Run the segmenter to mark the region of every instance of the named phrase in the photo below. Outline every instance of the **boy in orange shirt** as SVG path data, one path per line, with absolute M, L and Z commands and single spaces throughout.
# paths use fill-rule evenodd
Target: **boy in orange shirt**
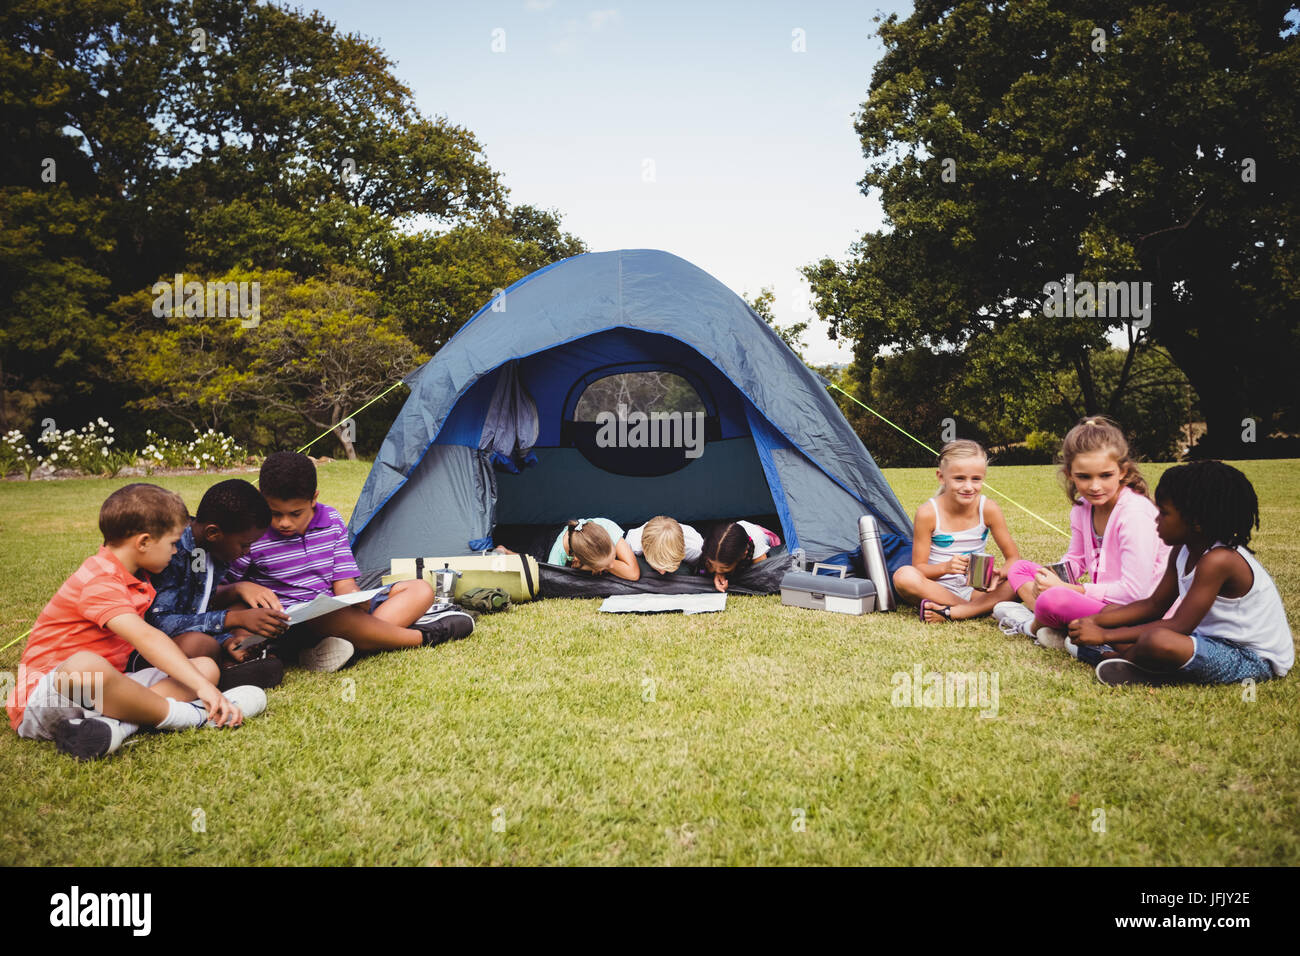
M 117 749 L 141 724 L 166 731 L 208 726 L 236 726 L 265 709 L 266 695 L 260 688 L 241 686 L 223 696 L 214 685 L 219 676 L 215 662 L 206 658 L 188 659 L 169 637 L 142 619 L 156 595 L 148 576 L 166 569 L 189 514 L 180 496 L 152 484 L 136 483 L 117 490 L 103 503 L 98 520 L 105 544 L 66 580 L 38 617 L 22 655 L 17 682 L 6 703 L 11 725 L 23 738 L 54 740 L 58 749 L 81 759 L 99 758 Z M 128 675 L 122 672 L 133 648 L 157 665 Z

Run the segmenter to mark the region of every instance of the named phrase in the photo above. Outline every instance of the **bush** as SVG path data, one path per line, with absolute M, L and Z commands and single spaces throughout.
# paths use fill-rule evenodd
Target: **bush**
M 157 467 L 183 468 L 190 467 L 202 470 L 221 469 L 244 463 L 248 456 L 247 449 L 235 443 L 234 439 L 212 429 L 202 434 L 196 428 L 194 432 L 195 438 L 186 443 L 173 439 L 157 435 L 151 429 L 145 433 L 150 442 L 141 453 L 147 473 Z
M 85 473 L 113 477 L 124 467 L 135 463 L 136 454 L 112 447 L 115 443 L 114 428 L 101 417 L 77 430 L 60 431 L 56 428 L 49 429 L 41 435 L 39 442 L 52 450 L 48 456 L 37 456 L 37 464 L 43 462 L 56 469 L 71 469 Z
M 0 479 L 21 467 L 29 481 L 32 473 L 40 461 L 21 432 L 17 430 L 10 430 L 0 441 Z

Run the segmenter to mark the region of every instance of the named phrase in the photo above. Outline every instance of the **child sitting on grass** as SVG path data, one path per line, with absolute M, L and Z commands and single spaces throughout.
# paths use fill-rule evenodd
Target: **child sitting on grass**
M 176 553 L 166 568 L 152 580 L 157 595 L 145 617 L 148 622 L 171 636 L 188 658 L 209 657 L 222 667 L 218 688 L 248 684 L 266 688 L 278 685 L 283 677 L 283 664 L 275 657 L 248 659 L 249 651 L 238 646 L 249 637 L 275 638 L 285 630 L 289 618 L 269 605 L 275 599 L 269 590 L 249 581 L 220 585 L 231 563 L 247 554 L 253 541 L 262 536 L 270 526 L 270 508 L 256 487 L 241 479 L 229 479 L 210 487 L 202 498 L 195 517 L 185 526 Z M 133 652 L 127 666 L 128 673 L 150 665 L 138 652 Z
M 1024 634 L 1042 646 L 1063 649 L 1066 628 L 1071 620 L 1098 613 L 1110 605 L 1126 604 L 1151 595 L 1165 570 L 1170 548 L 1161 542 L 1155 530 L 1156 506 L 1149 500 L 1146 482 L 1129 454 L 1129 445 L 1120 427 L 1101 416 L 1084 419 L 1066 434 L 1061 451 L 1061 473 L 1072 508 L 1070 515 L 1071 541 L 1063 560 L 1078 578 L 1090 575 L 1089 583 L 1069 584 L 1049 570 L 1025 559 L 1008 564 L 1007 578 L 1023 602 L 1007 601 L 993 607 L 993 616 L 1007 635 Z
M 684 560 L 692 565 L 698 563 L 702 555 L 703 539 L 697 530 L 689 525 L 684 525 L 667 516 L 658 516 L 651 519 L 645 524 L 627 532 L 625 540 L 635 556 L 644 554 L 648 564 L 662 576 L 676 571 Z
M 981 493 L 987 469 L 987 454 L 979 443 L 959 438 L 944 445 L 940 451 L 937 475 L 940 482 L 938 493 L 918 508 L 914 523 L 912 563 L 899 568 L 893 575 L 894 587 L 903 600 L 918 607 L 919 618 L 926 623 L 966 619 L 990 613 L 996 604 L 1010 599 L 1016 593 L 1006 579 L 1005 569 L 997 572 L 998 583 L 988 591 L 978 592 L 966 582 L 970 555 L 984 552 L 990 532 L 1009 566 L 1020 557 L 1000 507 Z
M 588 571 L 593 574 L 609 573 L 624 580 L 637 581 L 640 576 L 640 567 L 630 546 L 624 539 L 621 527 L 611 520 L 603 517 L 569 521 L 556 538 L 547 559 L 547 563 Z
M 1070 622 L 1067 649 L 1082 662 L 1096 665 L 1097 678 L 1105 684 L 1231 683 L 1285 676 L 1294 663 L 1295 649 L 1282 602 L 1272 579 L 1247 547 L 1253 529 L 1259 527 L 1258 500 L 1250 481 L 1240 471 L 1217 460 L 1174 466 L 1162 475 L 1156 490 L 1157 533 L 1173 550 L 1165 574 L 1150 597 Z M 1180 603 L 1171 617 L 1163 619 L 1177 599 Z
M 248 554 L 233 561 L 226 579 L 232 584 L 242 581 L 261 586 L 265 591 L 252 592 L 252 607 L 283 611 L 287 607 L 312 600 L 321 595 L 342 595 L 360 590 L 355 580 L 360 574 L 349 546 L 346 528 L 337 511 L 318 501 L 315 465 L 305 454 L 279 451 L 268 456 L 259 474 L 259 488 L 270 510 L 270 528 L 251 544 Z M 394 583 L 370 599 L 369 606 L 350 606 L 293 626 L 274 642 L 277 653 L 297 654 L 298 664 L 311 671 L 335 671 L 347 664 L 357 651 L 373 652 L 434 645 L 471 635 L 473 618 L 458 609 L 429 613 L 436 597 L 428 581 L 411 580 Z
M 715 590 L 725 592 L 729 585 L 729 575 L 738 572 L 742 572 L 758 562 L 765 560 L 770 549 L 781 544 L 780 538 L 774 533 L 756 524 L 744 520 L 714 525 L 702 546 L 700 572 L 713 575 Z
M 65 581 L 37 618 L 21 658 L 18 681 L 6 704 L 12 727 L 24 738 L 55 741 L 57 749 L 81 759 L 99 758 L 115 750 L 140 726 L 176 730 L 207 726 L 236 726 L 266 709 L 266 695 L 259 687 L 239 686 L 223 695 L 213 683 L 218 679 L 218 666 L 208 657 L 189 659 L 169 637 L 141 617 L 156 596 L 148 576 L 166 569 L 189 516 L 181 497 L 153 484 L 135 483 L 115 491 L 101 506 L 98 523 L 105 543 Z M 133 649 L 157 665 L 129 674 L 122 672 Z

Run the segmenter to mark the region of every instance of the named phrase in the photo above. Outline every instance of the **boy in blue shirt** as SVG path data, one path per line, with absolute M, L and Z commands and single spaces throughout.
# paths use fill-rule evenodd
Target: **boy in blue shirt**
M 270 510 L 263 495 L 252 484 L 239 478 L 219 482 L 206 491 L 196 514 L 184 530 L 168 568 L 152 578 L 157 597 L 145 615 L 146 621 L 169 635 L 189 658 L 209 657 L 222 667 L 218 689 L 248 684 L 264 688 L 279 685 L 283 676 L 283 664 L 275 657 L 258 655 L 239 645 L 254 637 L 273 638 L 284 632 L 289 620 L 266 588 L 248 581 L 220 585 L 231 563 L 249 552 L 251 543 L 263 535 L 271 522 Z M 128 673 L 150 665 L 136 652 L 127 663 Z

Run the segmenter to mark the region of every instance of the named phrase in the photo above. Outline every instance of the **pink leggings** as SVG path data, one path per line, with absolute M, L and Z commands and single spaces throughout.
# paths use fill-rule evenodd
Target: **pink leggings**
M 1096 614 L 1107 606 L 1104 602 L 1075 591 L 1068 587 L 1051 587 L 1041 593 L 1036 600 L 1034 611 L 1039 625 L 1065 631 L 1071 620 Z M 1035 573 L 1041 566 L 1027 560 L 1017 560 L 1008 569 L 1007 580 L 1017 592 L 1023 585 L 1032 581 Z

